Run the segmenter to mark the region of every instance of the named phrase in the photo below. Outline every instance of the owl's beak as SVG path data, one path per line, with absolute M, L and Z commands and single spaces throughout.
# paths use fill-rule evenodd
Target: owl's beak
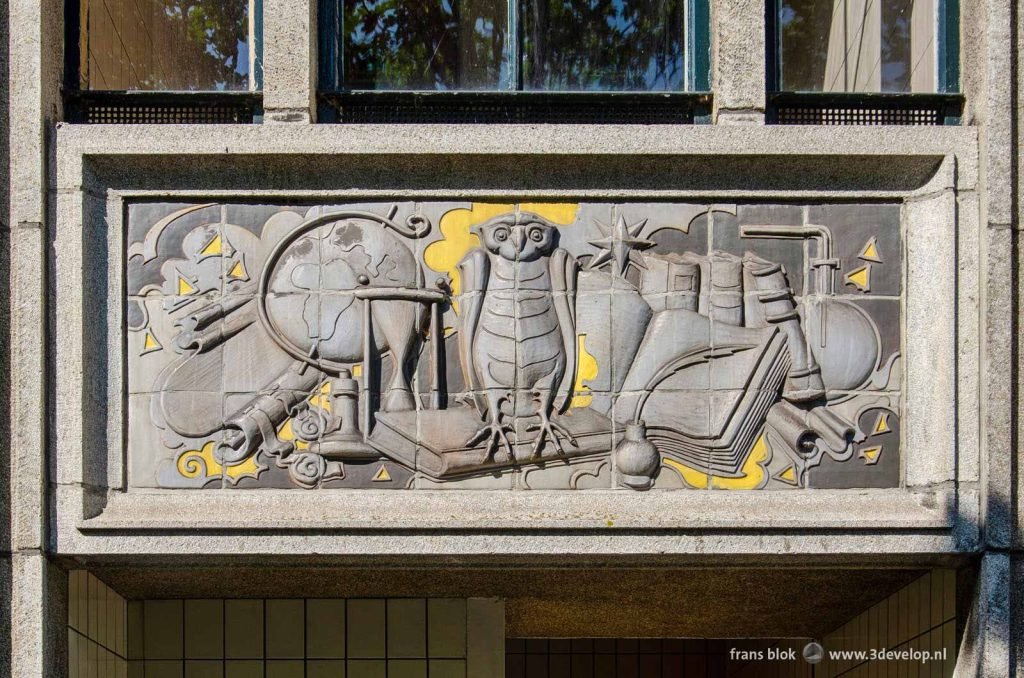
M 517 228 L 512 230 L 510 236 L 516 252 L 521 252 L 525 239 L 525 231 Z

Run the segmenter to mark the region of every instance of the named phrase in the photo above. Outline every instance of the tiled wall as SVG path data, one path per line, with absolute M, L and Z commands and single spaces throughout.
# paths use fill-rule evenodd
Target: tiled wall
M 504 625 L 471 624 L 473 601 L 454 599 L 205 599 L 132 601 L 128 605 L 129 627 L 129 678 L 428 678 L 469 678 L 472 653 L 494 652 L 502 657 Z
M 952 675 L 956 657 L 956 598 L 955 571 L 936 568 L 851 620 L 825 637 L 821 643 L 826 651 L 816 675 L 826 678 L 848 677 L 895 678 L 948 678 Z M 934 652 L 945 652 L 945 658 L 926 662 L 905 660 L 876 661 L 831 658 L 828 651 L 883 649 Z
M 195 488 L 584 490 L 617 487 L 672 489 L 766 489 L 898 487 L 900 483 L 900 360 L 903 248 L 900 204 L 547 203 L 389 202 L 330 205 L 223 203 L 157 203 L 139 200 L 128 207 L 125 317 L 128 479 L 132 487 Z M 496 337 L 551 329 L 562 328 L 549 347 L 573 368 L 557 375 L 559 409 L 536 411 L 530 388 L 548 358 L 493 346 L 476 357 Z M 501 303 L 538 303 L 525 330 L 505 326 L 513 316 L 501 311 L 485 333 L 474 315 L 496 303 L 501 278 L 536 281 Z M 481 228 L 501 237 L 525 218 L 539 239 L 525 259 L 477 235 Z M 502 424 L 512 428 L 485 435 L 483 392 L 520 403 Z M 396 333 L 378 348 L 364 343 L 364 313 Z M 648 428 L 632 430 L 638 446 L 623 443 L 624 425 L 643 420 Z M 531 427 L 540 416 L 555 418 L 557 435 Z M 468 260 L 481 274 L 468 284 L 459 268 Z M 512 371 L 480 382 L 497 360 Z M 431 335 L 423 325 L 430 316 L 439 327 Z M 559 285 L 573 293 L 551 296 Z M 801 441 L 814 439 L 813 454 Z
M 127 643 L 126 601 L 93 575 L 83 570 L 74 570 L 69 573 L 68 610 L 68 648 L 69 678 L 125 678 L 127 674 Z

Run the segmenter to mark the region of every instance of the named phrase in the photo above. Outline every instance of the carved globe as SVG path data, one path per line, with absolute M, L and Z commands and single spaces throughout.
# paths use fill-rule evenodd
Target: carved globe
M 282 240 L 268 258 L 260 286 L 263 293 L 261 318 L 276 342 L 295 357 L 325 368 L 336 368 L 362 361 L 364 353 L 364 301 L 358 291 L 370 288 L 414 288 L 419 286 L 421 275 L 412 252 L 403 242 L 380 224 L 368 219 L 348 217 L 326 223 L 301 226 Z M 374 332 L 374 343 L 379 352 L 388 348 L 382 332 Z

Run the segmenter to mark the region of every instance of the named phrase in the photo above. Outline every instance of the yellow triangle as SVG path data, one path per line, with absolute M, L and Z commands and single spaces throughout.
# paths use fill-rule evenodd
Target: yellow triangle
M 797 483 L 795 467 L 791 465 L 776 476 L 780 479 L 793 484 Z
M 242 261 L 240 259 L 231 269 L 228 274 L 230 278 L 243 279 L 248 277 Z
M 147 330 L 144 335 L 143 346 L 140 355 L 145 355 L 152 352 L 162 350 L 162 345 L 151 331 Z
M 218 234 L 208 242 L 200 252 L 200 256 L 219 256 L 222 254 L 223 250 L 222 238 L 220 234 Z
M 373 482 L 390 482 L 392 478 L 386 467 L 386 465 L 382 464 L 372 479 Z
M 863 260 L 881 263 L 882 261 L 878 250 L 876 237 L 872 237 L 865 245 L 857 257 Z
M 890 432 L 891 430 L 889 423 L 889 414 L 886 412 L 880 412 L 872 431 L 872 435 L 876 435 Z
M 869 264 L 850 271 L 846 276 L 846 284 L 851 284 L 863 291 L 870 291 L 870 283 L 871 265 Z
M 878 462 L 883 449 L 883 446 L 874 446 L 872 447 L 864 448 L 860 450 L 860 454 L 859 456 L 865 460 L 865 464 L 872 465 Z
M 178 282 L 178 295 L 182 296 L 186 296 L 191 294 L 195 292 L 196 288 L 179 273 Z

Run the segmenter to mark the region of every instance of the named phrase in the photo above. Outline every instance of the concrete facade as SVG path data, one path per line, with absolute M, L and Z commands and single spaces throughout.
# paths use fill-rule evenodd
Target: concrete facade
M 962 69 L 966 107 L 962 125 L 942 127 L 789 127 L 765 125 L 764 11 L 759 3 L 715 0 L 712 9 L 714 124 L 689 126 L 477 125 L 316 125 L 315 0 L 265 0 L 265 123 L 253 125 L 161 126 L 72 125 L 61 121 L 63 3 L 53 0 L 2 0 L 0 115 L 4 133 L 0 264 L 6 305 L 3 324 L 4 416 L 0 535 L 0 677 L 67 676 L 68 571 L 88 569 L 125 598 L 337 597 L 515 598 L 533 582 L 548 579 L 607 606 L 578 607 L 580 618 L 645 598 L 670 618 L 652 583 L 714 568 L 729 573 L 713 592 L 789 569 L 809 583 L 832 572 L 956 570 L 961 640 L 953 674 L 959 677 L 1018 675 L 1024 665 L 1024 535 L 1019 463 L 1020 233 L 1024 8 L 1012 0 L 962 0 Z M 125 293 L 130 205 L 142 202 L 187 203 L 548 202 L 603 203 L 799 204 L 886 203 L 898 206 L 902 231 L 900 450 L 899 481 L 891 486 L 768 491 L 625 490 L 611 485 L 584 491 L 497 492 L 479 488 L 395 492 L 373 489 L 172 489 L 131 484 Z M 560 588 L 552 583 L 526 603 L 506 605 L 505 624 L 555 637 L 558 626 L 523 622 L 538 610 L 557 615 Z M 727 604 L 707 598 L 709 625 L 752 635 L 773 627 L 730 620 Z M 851 619 L 909 582 L 892 574 L 861 607 L 847 602 Z M 619 620 L 619 635 L 656 635 L 659 627 Z M 833 629 L 787 628 L 779 619 L 779 633 L 808 638 Z M 663 625 L 661 633 L 691 633 L 700 627 L 699 615 L 692 624 Z M 488 581 L 520 569 L 523 577 L 497 587 Z M 596 630 L 578 622 L 566 634 L 591 635 Z M 624 590 L 609 595 L 619 570 Z

